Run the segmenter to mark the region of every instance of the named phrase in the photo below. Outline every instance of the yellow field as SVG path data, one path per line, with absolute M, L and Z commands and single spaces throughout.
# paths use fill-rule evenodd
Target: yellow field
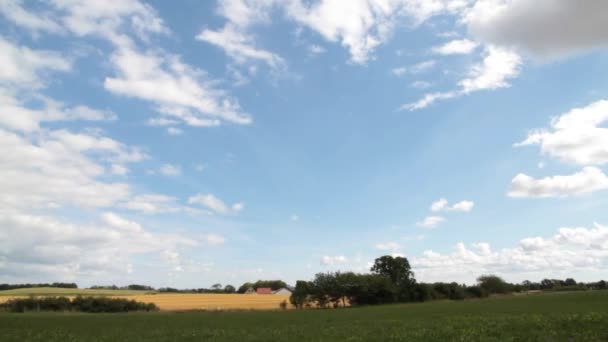
M 289 304 L 289 295 L 283 295 L 231 294 L 156 294 L 154 295 L 142 295 L 130 296 L 127 298 L 132 298 L 138 301 L 155 304 L 162 310 L 176 311 L 185 310 L 233 310 L 237 309 L 266 310 L 273 310 L 280 309 L 280 303 L 285 301 Z M 291 308 L 290 303 L 287 308 Z
M 228 294 L 141 294 L 143 295 L 113 296 L 114 297 L 125 298 L 147 303 L 154 303 L 163 311 L 209 310 L 275 310 L 280 309 L 280 303 L 284 301 L 289 302 L 289 295 L 283 295 Z M 13 298 L 24 298 L 24 296 L 0 296 L 0 304 Z M 293 309 L 292 305 L 288 304 L 287 309 Z

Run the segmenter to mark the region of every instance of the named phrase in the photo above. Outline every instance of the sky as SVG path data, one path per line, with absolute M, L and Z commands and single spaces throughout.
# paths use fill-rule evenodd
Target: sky
M 216 283 L 237 285 L 258 279 L 309 280 L 316 272 L 341 271 L 367 272 L 375 257 L 393 255 L 407 256 L 419 281 L 455 281 L 471 284 L 481 274 L 497 274 L 512 282 L 571 277 L 585 282 L 608 278 L 608 126 L 608 26 L 606 1 L 526 0 L 224 0 L 213 1 L 73 0 L 24 1 L 0 0 L 0 283 L 75 281 L 81 286 L 134 283 L 185 288 L 206 287 Z

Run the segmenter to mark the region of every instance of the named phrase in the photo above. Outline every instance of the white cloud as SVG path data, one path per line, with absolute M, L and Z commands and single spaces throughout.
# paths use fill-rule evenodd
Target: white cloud
M 223 236 L 216 234 L 207 234 L 205 238 L 206 243 L 213 246 L 222 245 L 225 243 L 225 239 Z
M 299 219 L 300 219 L 298 215 L 294 214 L 290 217 L 290 220 L 296 222 L 294 221 L 299 221 Z
M 494 251 L 488 243 L 482 243 L 472 244 L 469 248 L 463 243 L 457 244 L 453 253 L 449 254 L 442 254 L 429 250 L 424 252 L 422 256 L 410 258 L 412 266 L 416 271 L 417 278 L 423 281 L 448 281 L 473 282 L 477 276 L 491 273 L 510 277 L 511 280 L 538 279 L 563 275 L 573 276 L 576 271 L 594 275 L 605 270 L 608 263 L 608 228 L 597 224 L 592 228 L 560 228 L 557 234 L 550 238 L 534 237 L 521 239 L 517 246 Z
M 434 228 L 438 226 L 440 224 L 446 220 L 443 217 L 439 216 L 426 216 L 423 221 L 417 222 L 416 225 L 421 227 L 428 228 Z
M 153 253 L 159 253 L 167 249 L 173 250 L 183 247 L 196 246 L 199 242 L 176 235 L 155 233 L 147 231 L 139 224 L 112 213 L 103 214 L 100 220 L 94 224 L 70 222 L 56 218 L 19 213 L 3 209 L 0 215 L 0 255 L 2 259 L 0 266 L 0 272 L 8 278 L 27 279 L 34 277 L 53 277 L 57 279 L 80 279 L 85 278 L 101 280 L 127 274 L 132 267 L 123 267 L 130 264 L 131 257 Z
M 99 110 L 80 105 L 73 107 L 69 107 L 62 103 L 40 95 L 21 96 L 41 103 L 34 109 L 25 105 L 18 97 L 15 93 L 0 87 L 0 111 L 5 114 L 0 116 L 0 125 L 12 130 L 27 132 L 32 132 L 40 129 L 40 124 L 44 122 L 82 120 L 96 121 L 109 120 L 114 120 L 116 117 L 114 113 L 110 111 Z
M 472 52 L 476 49 L 478 45 L 476 42 L 466 39 L 457 39 L 448 42 L 440 46 L 434 47 L 433 50 L 436 53 L 443 55 L 468 54 Z
M 162 118 L 153 119 L 149 124 L 166 124 L 170 117 L 174 121 L 178 120 L 192 126 L 216 126 L 224 122 L 243 124 L 251 124 L 251 117 L 242 111 L 237 101 L 228 96 L 225 91 L 216 88 L 216 81 L 208 78 L 205 72 L 182 62 L 180 56 L 174 55 L 158 47 L 138 48 L 138 42 L 145 46 L 149 46 L 149 35 L 154 34 L 169 34 L 168 29 L 152 7 L 137 0 L 106 2 L 100 1 L 54 0 L 47 4 L 54 9 L 54 14 L 67 30 L 78 36 L 93 36 L 108 40 L 116 48 L 109 58 L 115 75 L 105 78 L 104 85 L 107 90 L 116 94 L 137 98 L 154 103 Z M 48 51 L 33 51 L 24 49 L 13 51 L 3 46 L 2 50 L 20 54 L 17 58 L 12 58 L 10 53 L 3 54 L 5 60 L 0 60 L 0 78 L 13 78 L 15 82 L 30 81 L 38 81 L 32 70 L 43 66 L 48 69 L 69 70 L 69 64 L 60 56 Z M 18 65 L 7 61 L 19 61 Z M 135 40 L 130 37 L 140 38 Z
M 411 83 L 411 87 L 418 89 L 424 89 L 428 88 L 432 86 L 432 83 L 431 83 L 427 81 L 418 80 Z
M 244 209 L 244 203 L 236 203 L 230 206 L 223 201 L 212 194 L 198 194 L 187 199 L 189 204 L 196 204 L 201 205 L 215 213 L 223 215 L 234 214 L 238 213 Z
M 395 251 L 401 249 L 401 245 L 396 242 L 388 242 L 386 243 L 380 243 L 375 245 L 376 249 L 383 251 Z
M 529 1 L 525 0 L 479 0 L 465 15 L 464 20 L 469 30 L 475 37 L 488 44 L 514 47 L 531 54 L 543 58 L 551 58 L 565 56 L 608 46 L 608 23 L 603 15 L 608 12 L 608 2 L 601 0 L 584 1 L 584 5 L 576 1 L 546 0 Z
M 394 1 L 374 0 L 355 0 L 346 2 L 339 0 L 323 0 L 316 2 L 294 1 L 282 3 L 286 8 L 288 17 L 318 33 L 328 41 L 340 43 L 349 50 L 352 62 L 359 64 L 365 64 L 371 57 L 377 47 L 389 39 L 398 24 L 409 20 L 410 24 L 416 25 L 436 14 L 461 11 L 465 5 L 465 1 L 417 0 L 398 0 Z
M 150 33 L 165 34 L 169 31 L 152 7 L 137 0 L 105 2 L 101 1 L 63 0 L 52 0 L 50 4 L 61 12 L 61 21 L 65 27 L 78 36 L 93 35 L 99 36 L 109 40 L 116 44 L 121 44 L 129 39 L 120 32 L 128 27 L 136 33 L 139 38 L 146 40 Z
M 217 126 L 223 121 L 241 124 L 251 124 L 251 117 L 242 112 L 238 103 L 226 96 L 224 92 L 213 87 L 203 71 L 183 63 L 178 56 L 153 52 L 142 53 L 132 48 L 128 47 L 117 50 L 111 57 L 111 61 L 115 68 L 117 75 L 105 79 L 104 84 L 105 88 L 114 93 L 142 99 L 155 103 L 159 112 L 174 119 L 178 119 L 191 126 Z
M 454 211 L 466 212 L 470 212 L 473 208 L 474 206 L 474 202 L 465 200 L 464 200 L 454 204 L 449 210 Z
M 111 167 L 111 173 L 115 175 L 120 175 L 124 176 L 124 175 L 128 174 L 129 170 L 126 166 L 119 164 L 112 164 Z
M 333 266 L 346 263 L 348 260 L 345 256 L 339 255 L 337 256 L 323 256 L 320 261 L 322 265 L 329 266 Z
M 403 67 L 392 68 L 391 72 L 394 76 L 399 77 L 404 76 L 407 72 L 407 68 Z
M 0 0 L 0 12 L 6 19 L 11 21 L 19 26 L 26 28 L 34 32 L 43 31 L 57 33 L 61 33 L 63 30 L 59 24 L 52 19 L 50 13 L 32 13 L 21 6 L 21 0 Z
M 0 36 L 0 51 L 3 51 L 0 55 L 0 84 L 8 85 L 12 88 L 39 88 L 43 86 L 42 74 L 47 71 L 58 71 L 65 72 L 71 70 L 71 61 L 57 52 L 44 50 L 34 50 L 24 46 L 19 46 L 11 42 Z
M 513 52 L 505 49 L 494 46 L 488 46 L 486 50 L 486 55 L 482 62 L 472 67 L 469 78 L 463 79 L 460 83 L 463 93 L 468 93 L 481 90 L 502 88 L 510 86 L 507 80 L 518 76 L 522 62 L 520 56 Z
M 555 118 L 551 122 L 550 128 L 538 130 L 531 132 L 526 139 L 514 146 L 539 145 L 543 153 L 567 162 L 580 165 L 602 165 L 608 163 L 608 129 L 600 126 L 608 121 L 608 100 L 601 100 L 580 108 L 575 108 Z
M 168 127 L 167 129 L 167 133 L 170 135 L 177 136 L 175 135 L 180 135 L 184 132 L 180 129 L 175 127 Z
M 313 56 L 319 55 L 325 53 L 326 51 L 327 50 L 323 47 L 319 45 L 315 44 L 311 44 L 308 48 L 309 54 Z
M 476 91 L 487 90 L 509 87 L 508 80 L 517 77 L 519 74 L 522 61 L 521 57 L 513 51 L 495 46 L 487 46 L 484 52 L 485 57 L 482 62 L 472 66 L 469 72 L 469 77 L 462 79 L 459 83 L 460 89 L 450 91 L 425 94 L 421 99 L 415 102 L 403 105 L 400 109 L 413 111 L 425 108 L 437 101 L 459 97 Z
M 440 198 L 440 199 L 436 201 L 431 204 L 430 210 L 434 212 L 437 212 L 442 210 L 445 209 L 448 204 L 448 201 L 444 198 Z
M 142 232 L 143 230 L 142 226 L 136 222 L 127 220 L 121 217 L 114 213 L 110 212 L 106 212 L 101 215 L 101 220 L 107 225 L 113 228 L 130 232 L 137 233 Z
M 435 60 L 426 60 L 428 61 L 423 61 L 413 65 L 410 68 L 410 72 L 416 74 L 423 73 L 428 71 L 436 67 L 437 63 Z
M 18 134 L 0 129 L 0 202 L 4 207 L 35 208 L 53 208 L 68 205 L 83 207 L 105 207 L 110 206 L 130 196 L 130 188 L 128 184 L 105 181 L 103 177 L 108 174 L 112 164 L 142 160 L 146 156 L 112 139 L 101 136 L 81 133 L 75 134 L 64 130 L 56 131 L 44 131 L 32 136 L 25 137 Z
M 178 165 L 169 164 L 165 164 L 160 167 L 159 172 L 164 175 L 169 176 L 177 176 L 181 175 L 181 167 Z
M 124 207 L 131 210 L 138 211 L 148 214 L 171 213 L 180 211 L 183 209 L 176 203 L 177 199 L 174 197 L 158 194 L 144 194 L 135 196 L 128 200 L 124 205 Z
M 512 179 L 510 189 L 508 193 L 509 197 L 535 197 L 539 198 L 554 197 L 563 197 L 588 193 L 608 189 L 608 177 L 599 169 L 595 167 L 585 167 L 581 171 L 571 175 L 547 177 L 540 179 L 536 179 L 522 173 L 518 174 Z
M 269 51 L 257 48 L 251 43 L 255 40 L 252 36 L 248 35 L 239 27 L 233 25 L 227 24 L 220 30 L 214 30 L 206 29 L 197 35 L 196 39 L 215 45 L 223 49 L 227 55 L 234 59 L 238 63 L 243 63 L 250 60 L 258 60 L 264 62 L 273 68 L 280 68 L 284 66 L 285 62 L 281 57 Z

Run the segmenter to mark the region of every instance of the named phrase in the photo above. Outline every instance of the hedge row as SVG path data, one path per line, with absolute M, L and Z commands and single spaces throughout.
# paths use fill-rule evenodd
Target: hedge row
M 8 311 L 13 312 L 44 311 L 66 311 L 96 313 L 114 313 L 140 311 L 157 311 L 158 307 L 152 303 L 146 303 L 120 298 L 96 297 L 85 297 L 79 296 L 72 299 L 65 297 L 35 297 L 12 299 L 1 305 Z

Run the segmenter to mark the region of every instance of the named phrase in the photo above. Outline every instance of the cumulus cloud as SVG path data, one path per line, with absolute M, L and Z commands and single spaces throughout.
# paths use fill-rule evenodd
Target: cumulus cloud
M 469 212 L 473 209 L 474 205 L 473 201 L 464 200 L 456 203 L 450 206 L 446 198 L 441 198 L 431 204 L 430 210 L 434 212 L 446 211 Z
M 160 167 L 159 172 L 164 175 L 169 176 L 177 176 L 181 175 L 181 166 L 177 165 L 169 164 L 165 164 Z
M 392 242 L 380 243 L 375 245 L 375 248 L 382 251 L 395 251 L 400 249 L 401 247 L 399 243 L 391 241 Z
M 417 222 L 416 225 L 422 227 L 432 229 L 430 228 L 435 228 L 440 224 L 445 221 L 445 218 L 444 218 L 440 216 L 428 216 L 424 218 L 424 220 Z
M 349 260 L 344 256 L 340 255 L 336 256 L 327 256 L 327 255 L 322 257 L 320 262 L 322 265 L 329 266 L 333 266 L 343 264 L 344 264 Z
M 227 204 L 223 201 L 212 194 L 198 194 L 194 196 L 191 196 L 188 200 L 188 204 L 195 204 L 200 205 L 210 210 L 215 213 L 222 215 L 236 214 L 244 209 L 244 203 L 235 203 L 231 206 Z
M 0 49 L 2 53 L 0 56 L 0 85 L 6 85 L 12 88 L 39 88 L 44 85 L 43 76 L 50 71 L 65 72 L 71 70 L 71 60 L 54 51 L 42 50 L 35 50 L 24 46 L 20 46 L 0 36 Z
M 472 52 L 477 48 L 478 44 L 475 42 L 468 39 L 457 39 L 448 42 L 442 45 L 434 47 L 433 50 L 436 53 L 443 55 L 447 55 L 468 54 Z
M 498 274 L 521 280 L 562 275 L 566 273 L 570 276 L 575 272 L 586 272 L 591 275 L 605 270 L 608 265 L 608 228 L 597 224 L 592 228 L 577 227 L 573 228 L 560 228 L 555 236 L 550 238 L 536 237 L 523 238 L 516 246 L 494 251 L 488 243 L 478 243 L 468 246 L 463 243 L 458 243 L 451 254 L 443 254 L 428 250 L 421 255 L 410 259 L 413 268 L 418 278 L 424 281 L 459 281 L 472 283 L 477 276 L 484 274 Z
M 31 279 L 33 274 L 43 277 L 54 277 L 58 279 L 93 278 L 98 280 L 128 273 L 131 258 L 138 255 L 146 255 L 160 253 L 164 250 L 198 245 L 197 241 L 172 234 L 153 233 L 145 230 L 141 225 L 112 213 L 104 213 L 97 223 L 77 223 L 46 216 L 26 214 L 3 210 L 0 217 L 0 272 L 8 278 L 15 279 Z
M 583 5 L 575 1 L 547 0 L 528 1 L 524 0 L 479 0 L 474 5 L 464 16 L 464 20 L 471 34 L 487 44 L 498 45 L 516 48 L 534 56 L 545 58 L 552 58 L 566 56 L 608 46 L 608 24 L 604 15 L 608 10 L 608 3 L 602 0 L 595 0 L 585 1 Z
M 459 81 L 459 89 L 443 92 L 438 92 L 425 94 L 422 98 L 417 101 L 403 105 L 400 109 L 413 111 L 425 108 L 438 101 L 459 97 L 474 92 L 484 90 L 491 90 L 510 86 L 509 80 L 518 76 L 521 68 L 522 60 L 518 54 L 508 49 L 492 45 L 485 47 L 483 60 L 479 63 L 473 65 L 470 69 L 467 77 Z
M 608 121 L 608 100 L 601 100 L 580 108 L 575 108 L 553 119 L 549 128 L 532 131 L 525 140 L 515 145 L 516 146 L 540 145 L 541 152 L 569 163 L 581 165 L 602 165 L 608 163 L 608 129 L 601 126 Z
M 42 31 L 57 33 L 63 32 L 63 28 L 55 21 L 49 13 L 33 13 L 23 8 L 20 0 L 2 0 L 0 3 L 0 13 L 8 20 L 35 33 Z
M 407 68 L 403 67 L 399 67 L 391 69 L 391 73 L 395 76 L 398 77 L 404 76 L 407 72 Z
M 131 192 L 128 184 L 103 180 L 103 176 L 111 172 L 111 164 L 118 162 L 127 162 L 136 161 L 146 158 L 144 154 L 107 137 L 81 133 L 73 133 L 63 130 L 42 132 L 34 138 L 21 136 L 20 134 L 0 129 L 0 190 L 0 203 L 6 207 L 37 208 L 53 208 L 69 205 L 89 207 L 105 207 L 113 205 L 129 197 Z
M 372 0 L 343 2 L 338 0 L 323 0 L 315 2 L 296 1 L 286 2 L 285 4 L 288 17 L 318 33 L 328 41 L 341 43 L 349 51 L 352 63 L 364 64 L 371 58 L 376 48 L 387 41 L 400 21 L 408 21 L 412 25 L 416 25 L 435 15 L 442 13 L 454 13 L 463 9 L 465 4 L 463 1 L 436 1 L 402 0 L 392 1 Z
M 106 110 L 100 110 L 81 105 L 70 107 L 61 102 L 53 100 L 42 95 L 34 94 L 27 97 L 40 103 L 36 108 L 26 105 L 15 92 L 0 87 L 0 111 L 6 115 L 0 115 L 0 125 L 8 129 L 17 131 L 30 132 L 36 131 L 40 129 L 40 123 L 46 122 L 83 120 L 92 121 L 104 121 L 113 120 L 117 117 L 113 112 Z
M 585 167 L 579 172 L 569 175 L 564 175 L 554 176 L 537 179 L 521 173 L 517 175 L 512 179 L 509 191 L 508 196 L 517 198 L 526 197 L 546 198 L 547 197 L 564 197 L 583 194 L 608 189 L 608 178 L 599 168 L 593 167 Z
M 127 46 L 119 49 L 110 57 L 116 72 L 116 76 L 105 78 L 104 85 L 107 90 L 117 94 L 143 99 L 156 104 L 158 112 L 173 119 L 177 119 L 191 126 L 217 126 L 223 121 L 239 124 L 251 124 L 251 117 L 247 114 L 243 113 L 238 103 L 227 96 L 223 91 L 216 89 L 207 78 L 204 71 L 190 66 L 182 62 L 178 56 L 165 53 L 147 52 L 140 52 L 135 48 Z

